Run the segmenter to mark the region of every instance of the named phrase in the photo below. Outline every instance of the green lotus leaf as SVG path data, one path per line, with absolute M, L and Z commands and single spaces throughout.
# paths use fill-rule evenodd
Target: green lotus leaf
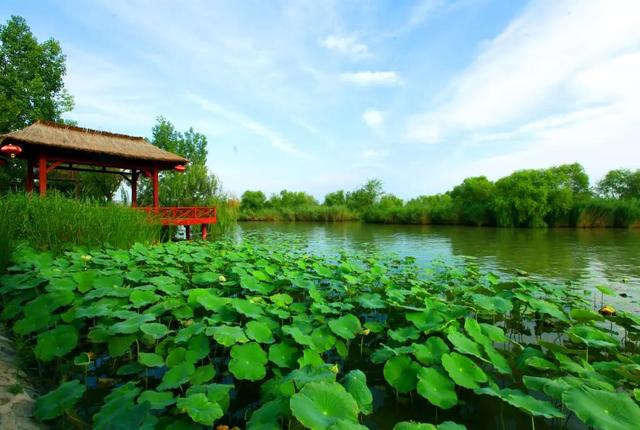
M 212 328 L 213 336 L 216 342 L 224 346 L 229 347 L 238 343 L 244 343 L 249 341 L 241 327 L 233 326 L 227 326 L 223 325 L 216 327 Z M 209 329 L 207 329 L 207 336 L 209 333 Z
M 371 333 L 379 333 L 383 332 L 385 328 L 385 324 L 381 322 L 377 321 L 366 321 L 364 325 L 365 328 L 369 329 Z
M 194 322 L 189 326 L 178 331 L 174 339 L 174 343 L 181 343 L 186 342 L 193 336 L 199 334 L 203 332 L 205 327 L 202 323 L 198 322 Z
M 290 414 L 289 399 L 281 397 L 280 397 L 265 403 L 252 413 L 251 417 L 247 423 L 247 430 L 281 430 L 280 419 L 289 415 Z
M 624 430 L 637 428 L 640 418 L 640 408 L 631 398 L 627 393 L 611 392 L 584 387 L 580 387 L 565 391 L 562 397 L 565 406 L 574 413 L 584 424 L 605 430 Z
M 217 283 L 219 276 L 220 275 L 210 271 L 206 271 L 208 272 L 204 272 L 198 273 L 193 275 L 191 279 L 194 284 L 203 286 L 210 285 Z
M 495 348 L 490 344 L 486 344 L 483 346 L 487 356 L 492 364 L 496 369 L 499 373 L 507 375 L 512 373 L 511 367 L 507 359 Z
M 369 428 L 363 425 L 349 421 L 341 419 L 331 426 L 328 430 L 369 430 Z M 347 276 L 349 275 L 345 275 L 345 277 Z
M 231 359 L 228 365 L 229 371 L 238 379 L 257 381 L 263 379 L 266 374 L 267 355 L 257 342 L 250 342 L 243 345 L 234 345 L 231 349 Z
M 44 362 L 50 361 L 57 357 L 61 357 L 70 352 L 77 346 L 79 334 L 78 331 L 74 326 L 68 325 L 61 325 L 51 330 L 42 333 L 38 336 L 36 345 L 34 351 L 36 358 Z
M 341 383 L 347 391 L 356 401 L 359 407 L 360 412 L 364 414 L 370 414 L 373 410 L 373 397 L 371 392 L 367 385 L 366 376 L 362 371 L 355 369 L 346 374 L 341 381 Z
M 536 299 L 532 297 L 527 297 L 526 300 L 529 304 L 531 308 L 541 314 L 546 314 L 551 316 L 561 321 L 565 322 L 569 322 L 569 321 L 565 313 L 555 304 L 547 301 Z
M 93 284 L 97 274 L 96 270 L 90 269 L 86 270 L 74 273 L 72 277 L 74 281 L 76 281 L 78 285 L 77 286 L 78 291 L 84 294 L 93 288 Z
M 449 421 L 445 421 L 437 426 L 437 430 L 467 430 L 466 426 Z
M 557 366 L 552 362 L 542 357 L 534 356 L 526 358 L 525 362 L 526 365 L 540 370 L 557 370 Z
M 599 348 L 618 348 L 619 344 L 618 340 L 612 336 L 595 327 L 586 325 L 577 325 L 571 327 L 568 331 L 569 337 L 575 342 L 584 343 L 590 347 Z
M 311 348 L 317 352 L 321 353 L 326 351 L 332 348 L 336 343 L 336 338 L 333 334 L 329 327 L 325 326 L 321 326 L 313 330 L 310 336 Z
M 453 344 L 456 350 L 462 353 L 472 355 L 482 359 L 482 352 L 480 346 L 472 340 L 467 337 L 459 331 L 451 330 L 447 335 L 448 340 Z
M 207 364 L 207 365 L 196 368 L 195 372 L 189 377 L 189 382 L 193 385 L 198 385 L 203 384 L 212 380 L 215 375 L 215 369 L 212 364 Z
M 231 303 L 232 307 L 238 312 L 250 318 L 257 319 L 263 316 L 263 311 L 262 306 L 245 299 L 234 299 Z
M 157 388 L 160 391 L 176 388 L 189 381 L 189 379 L 195 371 L 195 366 L 189 362 L 183 362 L 172 367 L 164 374 L 161 382 Z
M 138 355 L 138 362 L 145 366 L 150 367 L 161 367 L 165 365 L 164 359 L 160 355 L 153 353 L 148 353 L 140 352 Z
M 499 296 L 489 296 L 478 294 L 472 294 L 471 299 L 472 303 L 493 314 L 494 313 L 506 314 L 510 312 L 513 308 L 512 302 Z
M 178 398 L 176 405 L 178 409 L 186 413 L 196 422 L 208 426 L 212 426 L 215 420 L 223 416 L 224 412 L 218 403 L 210 401 L 205 394 L 199 393 L 189 395 L 185 398 Z
M 293 395 L 290 400 L 290 406 L 293 416 L 307 428 L 315 430 L 327 430 L 333 425 L 342 420 L 354 423 L 357 423 L 358 413 L 358 405 L 355 399 L 347 392 L 343 386 L 335 382 L 312 382 L 305 385 L 300 392 Z
M 436 406 L 442 409 L 448 409 L 454 406 L 458 403 L 458 398 L 455 389 L 455 383 L 446 375 L 442 372 L 432 367 L 428 368 L 422 367 L 418 373 L 418 377 L 417 390 L 420 395 Z
M 405 315 L 406 320 L 414 324 L 416 328 L 422 331 L 427 332 L 438 329 L 441 327 L 444 322 L 442 315 L 436 311 L 423 311 L 421 312 L 407 312 Z
M 73 361 L 74 365 L 84 367 L 88 366 L 91 362 L 91 359 L 88 353 L 84 352 L 76 356 Z
M 209 342 L 209 338 L 204 334 L 200 334 L 195 336 L 194 336 L 189 340 L 185 354 L 185 360 L 190 362 L 195 363 L 204 358 L 208 356 L 211 350 Z
M 165 336 L 169 333 L 169 329 L 164 324 L 160 323 L 145 323 L 140 326 L 140 330 L 147 335 L 151 337 L 156 340 L 160 339 Z
M 190 296 L 188 301 L 191 303 L 193 299 L 197 303 L 204 307 L 206 310 L 214 312 L 219 312 L 223 310 L 229 303 L 229 299 L 221 297 L 216 296 L 212 294 L 206 289 L 202 294 L 195 294 L 192 290 L 193 297 Z
M 137 289 L 132 291 L 129 297 L 130 302 L 132 303 L 134 307 L 139 308 L 151 304 L 155 303 L 161 298 L 152 291 L 148 290 L 141 290 Z
M 594 310 L 577 308 L 570 311 L 570 315 L 572 319 L 581 323 L 593 321 L 601 321 L 605 318 L 597 312 L 593 311 Z
M 314 264 L 313 267 L 317 274 L 325 278 L 332 278 L 333 276 L 333 270 L 325 266 L 318 264 Z
M 343 339 L 350 340 L 356 337 L 356 335 L 360 333 L 362 329 L 359 319 L 355 316 L 351 314 L 347 314 L 337 319 L 331 320 L 328 323 L 331 330 L 337 335 L 343 338 Z
M 416 388 L 418 371 L 420 370 L 421 366 L 416 363 L 407 355 L 400 355 L 389 359 L 385 364 L 383 370 L 383 374 L 386 381 L 400 393 L 406 393 Z
M 246 334 L 249 338 L 258 342 L 259 343 L 270 343 L 274 342 L 271 328 L 266 324 L 262 322 L 254 321 L 249 321 L 246 325 Z
M 67 410 L 74 406 L 77 401 L 82 397 L 86 390 L 86 386 L 80 383 L 76 379 L 62 384 L 57 388 L 44 395 L 39 397 L 36 401 L 34 413 L 35 417 L 39 420 L 48 420 L 60 416 Z
M 183 347 L 173 347 L 169 352 L 166 359 L 166 363 L 168 367 L 173 367 L 186 361 L 186 349 Z
M 594 287 L 604 295 L 611 296 L 615 296 L 616 294 L 615 290 L 603 285 L 598 285 Z
M 285 368 L 289 368 L 294 367 L 299 357 L 299 353 L 298 349 L 294 346 L 286 343 L 278 343 L 270 346 L 268 355 L 269 361 L 271 361 L 280 367 Z
M 417 340 L 420 336 L 420 331 L 414 327 L 409 326 L 407 327 L 403 327 L 396 330 L 389 330 L 388 334 L 390 338 L 400 343 L 404 343 L 410 340 Z
M 432 424 L 426 423 L 419 423 L 411 421 L 403 421 L 403 422 L 396 423 L 392 430 L 437 430 L 437 427 Z
M 464 327 L 465 330 L 471 338 L 474 341 L 483 346 L 488 345 L 492 345 L 492 340 L 482 332 L 482 328 L 478 322 L 474 319 L 470 318 L 465 318 Z
M 137 402 L 140 404 L 147 402 L 150 404 L 151 409 L 161 410 L 175 403 L 176 401 L 172 392 L 168 391 L 161 391 L 163 392 L 153 391 L 150 390 L 142 392 L 138 398 Z
M 502 399 L 504 400 L 513 406 L 518 408 L 534 416 L 542 416 L 546 418 L 564 418 L 564 414 L 549 402 L 537 399 L 518 390 L 508 389 L 503 389 L 499 391 L 502 395 Z
M 134 316 L 132 316 L 124 321 L 119 322 L 114 324 L 109 328 L 109 332 L 111 335 L 120 334 L 132 334 L 137 332 L 142 324 L 155 320 L 156 319 L 152 315 L 144 314 L 137 314 Z
M 283 293 L 278 293 L 273 295 L 269 298 L 276 306 L 285 308 L 286 307 L 292 303 L 293 303 L 293 299 L 289 294 Z
M 508 342 L 509 338 L 505 335 L 503 329 L 497 326 L 484 323 L 480 323 L 480 325 L 484 334 L 490 338 L 493 342 L 504 343 Z
M 435 336 L 430 336 L 424 344 L 413 344 L 413 353 L 417 360 L 421 363 L 428 366 L 440 363 L 442 354 L 450 352 L 448 345 L 439 337 Z
M 246 289 L 259 294 L 266 295 L 270 294 L 275 288 L 271 285 L 263 282 L 259 282 L 256 278 L 249 276 L 240 276 L 240 284 L 242 288 Z
M 112 390 L 104 399 L 104 403 L 100 409 L 93 417 L 93 424 L 92 429 L 108 430 L 114 428 L 114 423 L 117 423 L 118 428 L 151 429 L 145 422 L 155 426 L 155 422 L 148 421 L 151 407 L 149 403 L 145 402 L 138 405 L 134 404 L 134 400 L 140 392 L 140 388 L 136 387 L 135 383 L 130 382 Z
M 298 360 L 298 364 L 300 368 L 307 366 L 321 366 L 325 364 L 324 360 L 322 358 L 318 352 L 309 349 L 305 349 L 302 356 Z
M 456 384 L 466 388 L 473 389 L 479 387 L 479 383 L 487 382 L 488 378 L 484 371 L 471 360 L 471 359 L 456 352 L 452 352 L 451 354 L 442 354 L 442 364 L 446 371 Z
M 136 339 L 136 335 L 127 335 L 125 336 L 115 336 L 109 337 L 107 343 L 109 355 L 113 357 L 119 357 L 129 353 L 132 345 Z
M 362 307 L 369 309 L 382 309 L 386 307 L 386 304 L 380 295 L 376 293 L 364 293 L 357 297 L 356 300 Z

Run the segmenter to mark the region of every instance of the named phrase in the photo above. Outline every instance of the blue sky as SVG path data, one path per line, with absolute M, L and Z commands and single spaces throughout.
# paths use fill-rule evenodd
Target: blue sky
M 68 116 L 87 127 L 148 137 L 157 115 L 164 115 L 181 130 L 192 126 L 209 138 L 209 168 L 221 178 L 226 191 L 239 195 L 246 189 L 261 189 L 270 194 L 283 188 L 307 191 L 321 199 L 327 191 L 356 188 L 370 178 L 381 178 L 386 190 L 404 198 L 447 191 L 467 176 L 485 175 L 494 180 L 516 169 L 543 167 L 577 161 L 583 164 L 594 181 L 612 168 L 640 166 L 640 2 L 636 0 L 571 0 L 526 1 L 514 0 L 330 1 L 158 1 L 120 0 L 72 1 L 3 0 L 0 4 L 0 18 L 4 21 L 12 14 L 24 16 L 39 39 L 57 38 L 67 56 L 66 86 L 75 97 L 76 107 Z

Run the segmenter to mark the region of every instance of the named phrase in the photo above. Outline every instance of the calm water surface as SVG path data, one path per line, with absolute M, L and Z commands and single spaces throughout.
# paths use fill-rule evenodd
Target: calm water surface
M 296 234 L 307 239 L 311 250 L 322 253 L 330 253 L 340 249 L 367 250 L 417 257 L 419 264 L 426 264 L 435 258 L 455 263 L 463 260 L 465 256 L 475 257 L 477 262 L 486 269 L 509 275 L 515 273 L 516 269 L 525 271 L 536 277 L 549 279 L 560 282 L 579 281 L 592 288 L 596 285 L 605 285 L 628 297 L 609 298 L 611 303 L 629 310 L 640 311 L 640 229 L 509 229 L 445 226 L 378 225 L 354 223 L 240 223 L 240 234 L 248 232 L 272 232 Z

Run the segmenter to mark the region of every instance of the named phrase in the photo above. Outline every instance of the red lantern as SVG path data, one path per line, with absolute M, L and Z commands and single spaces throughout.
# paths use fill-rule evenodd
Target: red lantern
M 1 147 L 0 150 L 4 155 L 8 155 L 12 158 L 15 158 L 16 155 L 21 153 L 23 149 L 16 145 L 10 144 L 8 144 Z
M 183 165 L 176 165 L 174 169 L 179 172 L 184 172 L 185 170 L 185 166 Z

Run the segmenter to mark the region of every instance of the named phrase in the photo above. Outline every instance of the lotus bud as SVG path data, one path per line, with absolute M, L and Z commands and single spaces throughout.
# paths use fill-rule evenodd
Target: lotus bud
M 338 374 L 339 372 L 339 367 L 337 363 L 333 365 L 330 370 L 335 374 Z
M 218 281 L 221 283 L 226 282 L 227 280 L 225 276 L 223 275 L 221 275 L 218 277 Z
M 91 261 L 92 257 L 89 255 L 82 255 L 81 258 L 85 263 L 89 263 L 87 262 Z
M 369 328 L 364 328 L 366 329 L 363 329 L 361 333 L 365 336 L 369 335 L 371 332 Z

